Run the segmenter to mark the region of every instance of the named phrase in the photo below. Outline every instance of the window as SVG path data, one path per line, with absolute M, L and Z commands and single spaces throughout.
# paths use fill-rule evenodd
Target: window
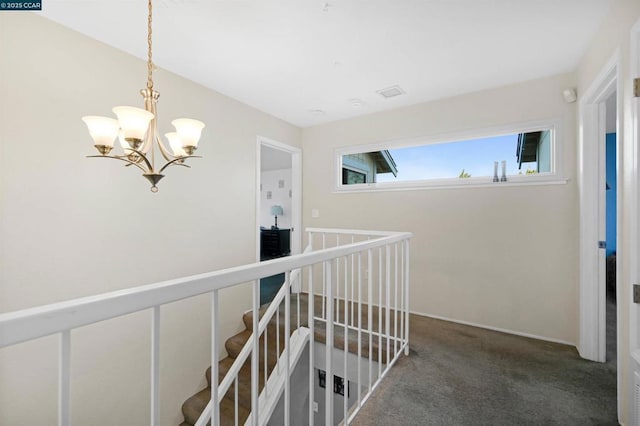
M 462 135 L 458 137 L 453 136 L 432 142 L 424 139 L 420 140 L 391 142 L 374 146 L 345 148 L 337 151 L 340 181 L 337 190 L 385 189 L 433 186 L 452 186 L 502 184 L 562 183 L 558 175 L 556 149 L 557 125 L 547 123 L 542 125 L 480 132 L 479 136 Z
M 366 174 L 343 167 L 342 172 L 342 184 L 345 185 L 359 184 L 366 183 Z

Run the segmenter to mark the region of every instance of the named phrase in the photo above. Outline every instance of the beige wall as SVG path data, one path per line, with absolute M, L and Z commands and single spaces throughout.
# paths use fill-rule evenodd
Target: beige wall
M 300 146 L 300 129 L 160 69 L 155 75 L 156 88 L 161 92 L 159 107 L 160 133 L 169 132 L 171 119 L 186 116 L 203 120 L 207 124 L 197 153 L 205 158 L 191 161 L 192 169 L 170 168 L 156 195 L 150 192 L 148 183 L 135 168 L 127 169 L 115 161 L 83 158 L 95 152 L 81 117 L 85 115 L 111 115 L 111 106 L 143 104 L 138 92 L 146 84 L 146 66 L 144 62 L 30 13 L 11 12 L 0 16 L 0 313 L 252 262 L 255 256 L 256 220 L 255 205 L 256 135 Z M 72 335 L 72 424 L 135 425 L 149 423 L 149 311 L 77 330 Z M 174 425 L 181 421 L 181 403 L 202 386 L 209 355 L 209 298 L 204 296 L 162 307 L 161 424 Z M 55 424 L 56 415 L 57 339 L 47 338 L 0 351 L 0 425 Z M 241 328 L 240 312 L 250 305 L 251 289 L 245 286 L 221 293 L 221 329 L 226 337 Z
M 575 122 L 576 106 L 563 101 L 561 89 L 575 86 L 575 75 L 567 74 L 309 128 L 303 130 L 304 221 L 307 226 L 333 226 L 413 232 L 411 267 L 411 310 L 418 313 L 443 317 L 577 344 L 578 322 L 578 217 L 575 175 L 576 126 Z M 350 193 L 334 193 L 334 149 L 341 147 L 443 134 L 543 119 L 559 119 L 561 127 L 559 143 L 562 153 L 564 174 L 570 182 L 560 185 L 521 186 Z M 311 209 L 320 209 L 320 218 L 311 218 Z
M 631 246 L 632 242 L 633 222 L 637 222 L 637 217 L 632 217 L 633 192 L 638 190 L 637 178 L 638 174 L 636 161 L 637 149 L 636 143 L 632 140 L 631 127 L 633 120 L 631 108 L 632 96 L 632 77 L 639 77 L 630 75 L 630 48 L 631 28 L 640 20 L 640 3 L 636 0 L 615 0 L 601 28 L 581 62 L 577 70 L 578 88 L 579 95 L 587 90 L 601 71 L 617 53 L 620 60 L 620 74 L 623 90 L 619 93 L 618 116 L 619 120 L 618 139 L 622 143 L 618 152 L 620 173 L 623 179 L 618 179 L 618 194 L 621 199 L 618 209 L 621 221 L 618 226 L 618 306 L 621 311 L 621 318 L 619 332 L 618 350 L 622 355 L 620 367 L 622 371 L 620 421 L 624 424 L 630 424 L 631 396 L 629 380 L 633 375 L 630 357 L 630 335 L 629 324 L 634 318 L 630 313 L 631 284 L 637 280 L 637 271 L 632 270 L 630 252 L 637 253 L 638 248 Z
M 563 103 L 560 90 L 577 85 L 582 93 L 617 48 L 621 53 L 625 90 L 623 97 L 623 201 L 620 251 L 628 250 L 630 191 L 634 189 L 630 133 L 629 29 L 640 15 L 640 4 L 635 0 L 617 0 L 576 74 L 563 75 L 310 128 L 303 131 L 304 223 L 308 226 L 332 226 L 412 231 L 412 307 L 413 311 L 574 343 L 578 340 L 578 206 L 576 182 L 576 106 Z M 80 116 L 91 114 L 108 115 L 112 106 L 123 104 L 140 105 L 139 89 L 146 83 L 144 62 L 29 13 L 0 14 L 0 313 L 253 261 L 255 253 L 255 135 L 299 146 L 301 137 L 299 129 L 160 69 L 156 74 L 161 132 L 168 131 L 170 119 L 183 115 L 201 119 L 208 124 L 198 153 L 205 158 L 192 161 L 192 170 L 171 169 L 156 195 L 149 193 L 147 182 L 135 171 L 105 160 L 82 158 L 94 152 Z M 371 193 L 333 194 L 333 149 L 340 147 L 455 132 L 547 118 L 561 119 L 564 174 L 570 181 L 565 185 L 495 188 L 440 189 Z M 148 422 L 149 314 L 145 312 L 79 330 L 73 333 L 73 424 L 143 424 Z M 162 424 L 180 422 L 180 403 L 203 384 L 203 372 L 208 364 L 209 298 L 199 297 L 162 308 Z M 55 422 L 57 349 L 55 337 L 0 351 L 0 424 L 51 424 Z M 247 287 L 223 293 L 223 332 L 228 335 L 241 327 L 237 311 L 249 306 L 250 291 Z M 631 278 L 628 255 L 621 254 L 623 324 L 629 322 L 628 295 Z M 629 352 L 628 328 L 624 325 L 619 350 Z M 623 421 L 627 416 L 629 396 L 625 382 Z M 628 357 L 624 357 L 624 377 L 630 377 Z M 312 207 L 320 210 L 320 218 L 310 218 Z

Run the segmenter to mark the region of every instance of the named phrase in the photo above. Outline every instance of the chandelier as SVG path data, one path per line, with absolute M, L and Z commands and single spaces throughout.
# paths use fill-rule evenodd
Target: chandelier
M 197 120 L 185 118 L 181 118 L 171 121 L 176 131 L 165 134 L 170 149 L 167 148 L 160 138 L 157 129 L 157 102 L 160 94 L 153 87 L 152 36 L 152 1 L 148 0 L 148 35 L 147 40 L 148 46 L 147 69 L 148 67 L 147 88 L 139 91 L 144 99 L 144 109 L 128 106 L 117 106 L 112 109 L 118 119 L 98 116 L 89 116 L 81 117 L 87 126 L 95 147 L 101 155 L 87 156 L 94 158 L 109 158 L 124 161 L 126 167 L 135 166 L 142 170 L 144 177 L 152 184 L 151 189 L 154 193 L 158 191 L 157 184 L 164 176 L 163 171 L 170 166 L 176 165 L 186 167 L 191 167 L 184 162 L 189 158 L 201 158 L 193 155 L 205 124 Z M 123 155 L 110 155 L 117 137 L 123 150 Z M 155 161 L 158 152 L 166 162 L 157 169 Z

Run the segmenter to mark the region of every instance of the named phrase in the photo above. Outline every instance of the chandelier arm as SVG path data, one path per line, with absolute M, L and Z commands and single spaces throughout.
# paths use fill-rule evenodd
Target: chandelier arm
M 186 156 L 182 157 L 179 157 L 172 160 L 168 162 L 160 169 L 158 173 L 162 173 L 166 168 L 172 165 L 181 165 L 190 168 L 190 166 L 185 164 L 179 163 L 177 162 L 190 158 L 202 158 L 199 156 Z
M 131 151 L 139 155 L 141 159 L 145 162 L 148 168 L 149 169 L 145 172 L 154 173 L 154 168 L 152 164 L 147 158 L 144 152 L 131 148 L 127 148 L 128 151 Z M 143 167 L 139 166 L 137 163 L 133 163 L 136 164 L 141 168 Z M 127 159 L 126 161 L 131 161 Z
M 149 129 L 143 143 L 142 144 L 139 148 L 141 152 L 147 153 L 151 150 L 153 149 L 153 139 L 154 138 L 150 137 L 150 133 L 152 133 L 152 125 L 150 122 Z
M 104 155 L 89 155 L 91 156 L 87 156 L 87 158 L 108 158 L 123 161 L 127 163 L 125 167 L 133 165 L 137 167 L 143 171 L 143 173 L 147 173 L 149 171 L 137 163 L 132 161 L 125 157 L 118 156 Z
M 161 139 L 156 135 L 156 142 L 163 157 L 166 161 L 172 161 L 178 158 L 185 158 L 183 157 L 177 157 L 171 154 L 167 148 L 164 145 Z

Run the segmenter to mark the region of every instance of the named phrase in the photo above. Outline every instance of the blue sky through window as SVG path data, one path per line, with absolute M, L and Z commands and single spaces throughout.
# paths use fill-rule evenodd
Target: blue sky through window
M 398 172 L 397 178 L 390 173 L 377 174 L 377 182 L 390 182 L 446 178 L 457 178 L 463 169 L 472 177 L 493 176 L 494 161 L 507 160 L 507 175 L 517 175 L 520 171 L 525 174 L 527 169 L 536 170 L 536 163 L 523 163 L 521 170 L 518 169 L 516 154 L 518 134 L 492 137 L 403 148 L 389 150 L 397 166 Z M 501 171 L 499 164 L 499 176 Z

